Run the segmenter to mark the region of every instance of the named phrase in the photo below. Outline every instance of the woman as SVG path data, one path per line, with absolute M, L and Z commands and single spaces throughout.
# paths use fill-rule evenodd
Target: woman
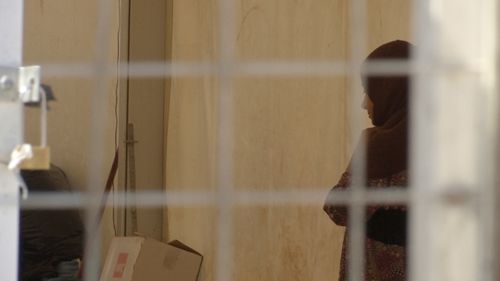
M 362 106 L 366 109 L 374 127 L 364 130 L 361 144 L 365 144 L 366 162 L 366 179 L 362 181 L 370 188 L 386 188 L 407 186 L 408 149 L 408 130 L 409 118 L 408 114 L 409 86 L 409 80 L 407 75 L 392 76 L 374 75 L 367 75 L 363 80 L 366 94 Z M 406 208 L 402 206 L 368 206 L 366 215 L 365 264 L 365 280 L 376 281 L 395 281 L 406 280 L 405 268 L 406 264 Z M 387 43 L 377 48 L 368 56 L 367 61 L 396 59 L 401 60 L 408 59 L 410 53 L 411 45 L 407 42 L 397 40 Z M 335 196 L 335 192 L 330 192 L 323 208 L 329 216 L 337 225 L 346 226 L 348 220 L 346 206 L 331 205 L 328 198 Z M 349 225 L 345 234 L 341 260 L 339 281 L 347 280 L 348 257 L 347 252 Z M 352 180 L 351 163 L 335 187 L 331 190 L 340 190 L 349 188 Z M 357 157 L 359 147 L 355 152 L 353 159 Z

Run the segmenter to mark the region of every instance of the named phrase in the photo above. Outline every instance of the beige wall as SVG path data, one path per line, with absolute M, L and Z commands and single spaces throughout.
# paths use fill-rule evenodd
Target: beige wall
M 325 191 L 335 183 L 349 156 L 350 140 L 348 136 L 347 109 L 348 100 L 347 81 L 344 77 L 314 77 L 272 78 L 260 77 L 235 79 L 234 120 L 234 185 L 236 190 L 285 190 L 289 188 Z M 333 280 L 337 273 L 342 229 L 331 224 L 321 210 L 321 202 L 309 205 L 249 206 L 234 208 L 234 280 Z M 236 8 L 237 57 L 243 60 L 308 60 L 343 59 L 347 57 L 347 4 L 346 0 L 290 1 L 239 1 Z M 173 78 L 169 115 L 166 156 L 166 182 L 168 190 L 215 190 L 217 158 L 217 84 L 213 77 Z M 96 37 L 97 1 L 41 1 L 26 1 L 25 46 L 25 64 L 92 62 Z M 95 95 L 93 81 L 81 78 L 63 78 L 45 77 L 44 82 L 52 86 L 59 101 L 52 103 L 49 115 L 49 144 L 53 150 L 53 162 L 66 170 L 73 185 L 79 188 L 86 186 L 88 169 L 91 101 Z M 174 0 L 172 50 L 175 61 L 204 61 L 217 59 L 217 8 L 214 1 Z M 168 208 L 164 237 L 183 240 L 205 254 L 204 278 L 213 281 L 216 249 L 216 210 L 210 207 Z M 408 38 L 408 2 L 399 0 L 370 0 L 368 49 L 395 38 Z M 104 98 L 107 102 L 103 161 L 103 167 L 109 167 L 114 146 L 114 86 Z M 27 110 L 26 136 L 29 141 L 38 142 L 38 110 Z M 117 21 L 114 17 L 108 55 L 111 62 L 117 59 Z M 109 210 L 104 221 L 104 246 L 111 236 L 112 228 Z M 115 2 L 113 9 L 113 17 L 119 13 Z
M 351 98 L 346 77 L 261 77 L 238 77 L 234 82 L 233 114 L 234 118 L 233 182 L 235 191 L 281 191 L 296 189 L 326 192 L 337 180 L 349 158 L 351 143 L 347 116 Z M 312 204 L 262 205 L 239 206 L 233 209 L 233 280 L 336 280 L 343 230 L 331 223 L 321 210 L 322 200 Z M 294 1 L 282 0 L 278 1 L 253 0 L 236 2 L 236 55 L 240 60 L 342 60 L 348 58 L 348 2 L 342 0 Z M 195 191 L 215 191 L 217 178 L 217 82 L 214 77 L 173 78 L 169 111 L 166 159 L 166 178 L 167 190 Z M 212 61 L 217 59 L 217 12 L 216 1 L 174 0 L 173 17 L 173 61 Z M 214 280 L 217 249 L 217 208 L 206 207 L 167 207 L 168 232 L 163 235 L 184 241 L 205 254 L 204 280 Z M 369 1 L 369 34 L 367 52 L 385 41 L 409 37 L 409 2 L 397 0 Z
M 247 191 L 256 190 L 269 191 L 296 188 L 307 190 L 325 190 L 335 182 L 347 159 L 345 129 L 345 80 L 338 77 L 268 78 L 237 78 L 234 87 L 234 189 Z M 338 261 L 343 230 L 329 222 L 321 209 L 322 202 L 307 205 L 247 206 L 234 208 L 233 235 L 233 280 L 333 280 L 338 270 Z M 313 4 L 302 2 L 292 5 L 287 1 L 242 1 L 237 8 L 237 58 L 262 60 L 275 59 L 341 59 L 345 57 L 345 4 L 338 1 L 317 1 Z M 167 155 L 167 190 L 216 190 L 217 142 L 217 82 L 211 77 L 173 79 L 170 107 Z M 216 59 L 216 8 L 213 1 L 175 1 L 174 6 L 173 56 L 175 61 Z M 171 239 L 181 239 L 205 254 L 204 278 L 214 281 L 217 249 L 216 229 L 217 223 L 216 209 L 208 207 L 192 208 L 168 208 L 168 234 Z
M 24 52 L 24 64 L 42 64 L 42 82 L 53 87 L 57 101 L 50 103 L 50 110 L 48 114 L 48 143 L 52 150 L 52 162 L 65 170 L 73 186 L 79 189 L 87 188 L 88 180 L 88 172 L 91 165 L 90 160 L 90 141 L 91 133 L 96 130 L 91 126 L 93 109 L 92 103 L 97 94 L 94 81 L 89 78 L 69 78 L 47 77 L 43 75 L 43 66 L 47 64 L 72 63 L 94 63 L 96 40 L 97 19 L 99 15 L 97 0 L 87 1 L 71 1 L 61 0 L 41 1 L 25 1 Z M 99 98 L 106 103 L 104 119 L 99 121 L 105 129 L 103 139 L 99 140 L 103 154 L 98 158 L 104 170 L 101 178 L 96 181 L 101 182 L 103 190 L 107 174 L 110 168 L 114 151 L 114 141 L 115 119 L 114 111 L 115 101 L 115 79 L 110 77 L 106 95 Z M 26 140 L 32 143 L 39 143 L 39 109 L 27 109 L 26 114 Z M 107 54 L 110 63 L 116 63 L 117 49 L 117 2 L 114 1 L 110 22 L 112 25 Z M 108 242 L 113 233 L 111 219 L 111 211 L 107 210 L 102 224 L 103 228 L 103 253 L 106 252 Z
M 412 27 L 413 16 L 411 8 L 414 0 L 371 0 L 367 2 L 368 6 L 367 25 L 368 30 L 367 47 L 367 51 L 372 50 L 383 43 L 397 39 L 407 40 L 413 43 L 412 36 L 413 25 Z

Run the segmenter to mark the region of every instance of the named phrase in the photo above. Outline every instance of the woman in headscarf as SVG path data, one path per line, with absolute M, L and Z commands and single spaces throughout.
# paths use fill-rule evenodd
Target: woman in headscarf
M 356 182 L 365 183 L 367 187 L 376 189 L 402 187 L 407 186 L 408 176 L 407 172 L 408 164 L 409 88 L 409 80 L 407 75 L 363 75 L 363 84 L 365 95 L 362 107 L 366 109 L 374 127 L 364 130 L 360 145 L 364 145 L 366 159 L 365 164 L 365 179 Z M 366 210 L 365 267 L 365 280 L 374 281 L 395 281 L 406 280 L 406 206 L 381 206 L 369 205 Z M 331 205 L 329 198 L 335 197 L 335 192 L 329 192 L 323 209 L 337 225 L 347 226 L 344 241 L 341 259 L 339 281 L 347 280 L 348 255 L 347 251 L 349 226 L 348 221 L 348 210 L 345 205 Z M 406 60 L 410 57 L 411 46 L 408 42 L 397 40 L 385 44 L 377 48 L 367 57 L 366 61 Z M 353 160 L 332 190 L 347 190 L 354 180 L 351 167 Z M 356 159 L 361 151 L 359 146 L 353 154 L 352 159 Z

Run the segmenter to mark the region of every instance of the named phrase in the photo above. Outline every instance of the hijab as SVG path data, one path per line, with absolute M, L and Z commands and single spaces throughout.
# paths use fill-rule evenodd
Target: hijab
M 372 122 L 374 127 L 367 129 L 364 133 L 364 143 L 366 146 L 366 174 L 367 178 L 380 178 L 389 176 L 408 169 L 408 122 L 409 79 L 407 75 L 403 74 L 399 75 L 389 74 L 366 74 L 362 73 L 363 82 L 366 93 L 372 101 L 374 106 L 373 109 Z M 405 60 L 409 58 L 411 49 L 411 44 L 404 41 L 399 40 L 386 43 L 372 51 L 365 61 L 368 62 L 398 60 Z
M 409 118 L 408 114 L 409 88 L 409 80 L 408 75 L 393 75 L 368 74 L 363 76 L 365 91 L 373 103 L 372 122 L 374 126 L 365 132 L 366 155 L 366 178 L 384 178 L 408 169 L 408 128 Z M 407 216 L 406 211 L 380 208 L 371 217 L 367 223 L 367 237 L 388 244 L 396 244 L 404 247 L 406 243 L 406 234 Z M 388 61 L 393 60 L 406 60 L 410 57 L 411 44 L 404 41 L 397 40 L 385 44 L 377 48 L 365 60 L 369 62 L 380 60 Z

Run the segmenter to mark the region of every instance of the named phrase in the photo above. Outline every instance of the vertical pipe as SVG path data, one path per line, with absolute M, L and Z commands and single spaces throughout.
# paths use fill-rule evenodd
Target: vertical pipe
M 169 132 L 170 103 L 172 92 L 172 76 L 165 77 L 164 103 L 163 134 L 164 143 L 163 154 L 163 168 L 164 172 L 163 179 L 164 192 L 167 191 L 167 177 L 170 177 L 167 173 L 168 134 Z M 166 32 L 165 57 L 166 62 L 171 63 L 173 62 L 173 32 L 174 0 L 166 0 L 166 14 L 165 18 L 166 24 L 165 28 Z M 164 204 L 163 209 L 162 237 L 164 241 L 169 241 L 169 212 L 168 205 Z

